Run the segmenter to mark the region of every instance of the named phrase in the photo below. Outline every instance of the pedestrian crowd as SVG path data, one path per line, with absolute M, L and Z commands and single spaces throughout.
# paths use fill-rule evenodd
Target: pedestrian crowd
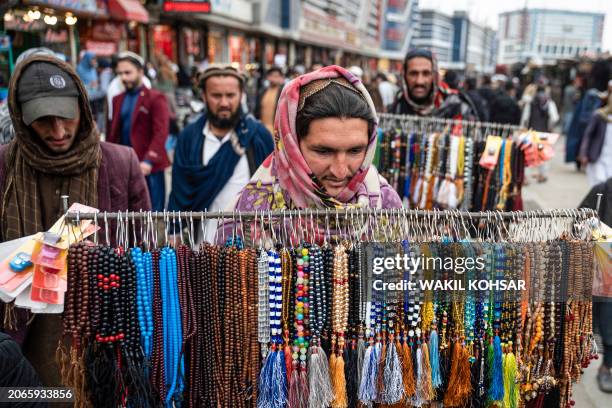
M 612 85 L 609 62 L 596 62 L 589 76 L 579 73 L 560 93 L 560 104 L 555 102 L 555 85 L 540 71 L 523 78 L 499 74 L 478 78 L 453 71 L 440 72 L 434 53 L 421 48 L 408 51 L 400 73 L 370 72 L 356 66 L 345 68 L 314 63 L 309 71 L 300 65 L 287 70 L 272 65 L 262 78 L 242 73 L 232 65 L 206 64 L 187 73 L 158 51 L 152 64 L 133 52 L 123 52 L 108 60 L 84 51 L 76 68 L 56 57 L 52 51 L 40 47 L 21 54 L 10 79 L 7 103 L 0 105 L 0 241 L 8 241 L 49 229 L 62 214 L 61 197 L 106 211 L 170 210 L 177 211 L 257 210 L 313 207 L 338 208 L 356 205 L 379 208 L 401 208 L 401 199 L 372 165 L 377 139 L 377 112 L 509 124 L 551 133 L 560 127 L 566 136 L 566 160 L 586 170 L 589 182 L 598 189 L 612 189 Z M 60 316 L 48 315 L 35 318 L 25 332 L 15 334 L 29 365 L 20 365 L 25 371 L 34 367 L 43 384 L 59 385 L 58 371 L 48 363 L 61 334 Z M 600 387 L 612 393 L 612 379 L 610 375 L 612 338 L 607 337 L 604 365 L 600 371 Z M 203 224 L 198 241 L 214 242 L 220 236 L 216 219 Z M 178 88 L 185 84 L 193 97 L 187 113 Z M 546 182 L 547 170 L 543 164 L 535 176 L 538 182 Z M 177 224 L 170 239 L 177 239 L 183 233 Z M 602 319 L 611 314 L 602 310 Z M 196 109 L 200 99 L 204 109 Z
M 110 58 L 99 57 L 84 50 L 74 72 L 78 84 L 73 89 L 83 89 L 85 103 L 79 105 L 81 125 L 86 112 L 91 114 L 91 131 L 97 133 L 96 140 L 132 148 L 145 183 L 151 210 L 221 210 L 240 192 L 274 148 L 274 138 L 279 141 L 278 121 L 279 103 L 291 80 L 302 80 L 307 73 L 319 71 L 324 65 L 316 61 L 308 71 L 302 64 L 286 69 L 273 65 L 261 75 L 261 70 L 239 71 L 235 66 L 203 63 L 194 65 L 189 74 L 160 51 L 155 51 L 151 62 L 132 52 L 123 52 Z M 590 73 L 574 72 L 572 80 L 562 89 L 558 80 L 550 80 L 542 70 L 534 69 L 504 74 L 473 76 L 450 70 L 440 70 L 435 55 L 427 49 L 412 49 L 406 54 L 400 73 L 374 72 L 354 65 L 346 70 L 363 84 L 376 112 L 413 115 L 496 123 L 518 126 L 542 132 L 559 132 L 566 135 L 565 159 L 586 172 L 589 183 L 594 186 L 612 177 L 611 104 L 610 62 L 602 60 L 594 63 Z M 24 147 L 17 133 L 24 124 L 15 118 L 17 100 L 9 100 L 0 105 L 0 144 Z M 24 67 L 41 55 L 60 62 L 51 49 L 35 48 L 22 53 L 16 61 L 17 68 L 13 76 L 13 97 L 18 94 L 18 78 Z M 58 133 L 79 131 L 69 127 L 69 114 L 56 112 L 66 128 L 50 123 Z M 539 183 L 547 180 L 547 164 L 542 164 L 533 176 Z M 57 207 L 56 199 L 44 193 L 44 198 L 56 204 L 45 206 L 46 210 Z M 65 193 L 66 188 L 45 188 L 50 192 Z M 70 153 L 77 146 L 65 141 Z M 211 222 L 208 232 L 214 235 L 215 227 Z M 44 147 L 36 146 L 43 154 L 49 151 Z M 335 178 L 344 179 L 340 171 Z

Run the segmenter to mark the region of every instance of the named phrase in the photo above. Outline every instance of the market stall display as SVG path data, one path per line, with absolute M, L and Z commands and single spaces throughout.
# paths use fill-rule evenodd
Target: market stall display
M 560 211 L 533 213 L 477 213 L 401 210 L 301 211 L 285 212 L 215 214 L 107 214 L 119 218 L 115 246 L 85 241 L 71 246 L 68 256 L 69 283 L 64 314 L 64 332 L 69 341 L 59 348 L 66 384 L 79 391 L 77 401 L 102 406 L 148 406 L 158 403 L 170 406 L 181 401 L 188 406 L 339 407 L 376 404 L 400 406 L 424 406 L 436 400 L 449 407 L 501 405 L 511 407 L 570 406 L 572 384 L 580 379 L 582 369 L 597 355 L 591 327 L 591 293 L 593 270 L 592 211 Z M 226 245 L 204 244 L 194 250 L 191 240 L 176 247 L 156 246 L 150 221 L 159 216 L 169 224 L 178 216 L 191 226 L 194 218 L 216 216 L 252 223 L 261 233 L 253 248 L 244 246 L 242 237 L 223 237 Z M 408 259 L 407 264 L 385 264 L 381 274 L 378 259 L 397 259 Z M 330 229 L 339 228 L 345 234 L 340 241 L 331 239 Z M 323 228 L 323 241 L 311 242 L 308 237 L 321 237 L 313 230 Z M 416 287 L 397 289 L 399 283 L 415 282 Z M 145 227 L 136 228 L 135 218 L 145 220 Z M 437 287 L 450 280 L 454 286 Z
M 517 211 L 523 209 L 521 190 L 525 180 L 525 167 L 537 166 L 552 158 L 553 152 L 552 147 L 559 135 L 530 131 L 514 126 L 491 123 L 432 118 L 405 115 L 381 114 L 378 152 L 374 165 L 398 193 L 407 207 L 425 209 L 495 210 Z

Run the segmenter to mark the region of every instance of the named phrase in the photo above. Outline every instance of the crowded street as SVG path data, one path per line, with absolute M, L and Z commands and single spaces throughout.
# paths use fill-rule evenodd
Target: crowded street
M 534 0 L 521 6 L 472 0 L 7 0 L 0 2 L 0 380 L 0 406 L 343 408 L 375 407 L 600 408 L 612 406 L 612 6 L 598 0 Z

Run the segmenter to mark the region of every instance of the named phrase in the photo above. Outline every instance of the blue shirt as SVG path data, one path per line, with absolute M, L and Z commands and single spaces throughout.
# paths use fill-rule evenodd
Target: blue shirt
M 140 93 L 140 87 L 127 92 L 121 106 L 120 114 L 121 126 L 121 137 L 120 141 L 122 145 L 131 146 L 131 139 L 130 141 L 131 129 L 132 117 L 134 109 Z

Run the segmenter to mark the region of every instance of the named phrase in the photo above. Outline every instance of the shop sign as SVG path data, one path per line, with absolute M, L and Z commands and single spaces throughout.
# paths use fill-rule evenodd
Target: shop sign
M 114 42 L 98 41 L 88 40 L 85 45 L 87 50 L 92 52 L 98 56 L 111 56 L 117 52 L 117 44 Z
M 167 12 L 177 12 L 200 13 L 210 13 L 211 7 L 210 0 L 164 0 L 163 5 L 163 10 Z
M 331 15 L 324 15 L 304 4 L 300 20 L 300 34 L 302 38 L 308 41 L 319 41 L 331 45 L 335 45 L 339 47 L 347 47 L 357 49 L 361 48 L 361 38 L 354 28 Z
M 253 21 L 252 4 L 245 0 L 211 0 L 211 13 L 215 15 L 219 15 L 243 22 L 250 23 Z
M 124 29 L 124 24 L 119 22 L 109 21 L 97 21 L 93 24 L 92 31 L 92 39 L 100 41 L 120 41 L 122 37 L 122 33 Z
M 101 12 L 105 12 L 104 8 L 101 10 L 99 10 L 98 0 L 34 0 L 30 3 L 46 4 L 47 5 L 70 10 L 95 14 Z

